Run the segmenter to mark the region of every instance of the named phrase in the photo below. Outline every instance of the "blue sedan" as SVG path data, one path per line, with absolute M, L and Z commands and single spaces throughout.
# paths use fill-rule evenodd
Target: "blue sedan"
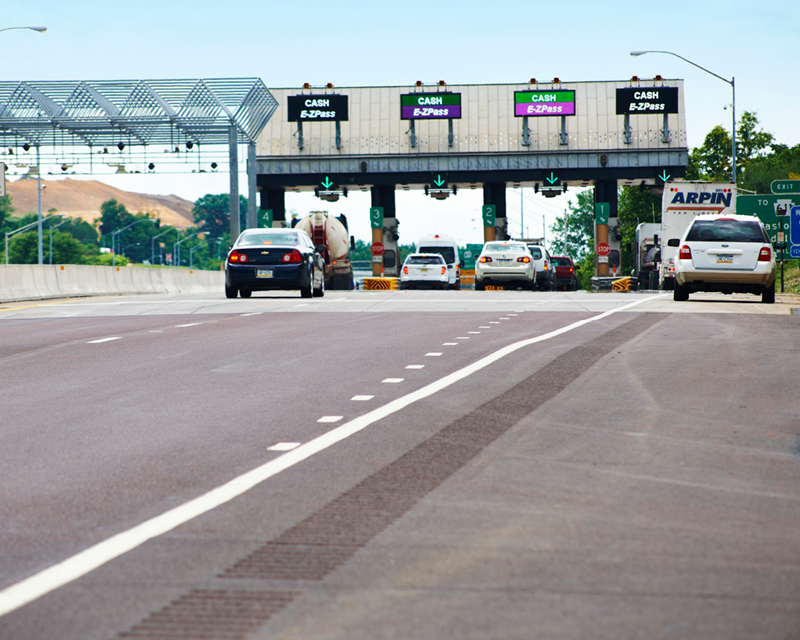
M 304 298 L 324 296 L 324 259 L 305 231 L 292 229 L 248 229 L 241 234 L 229 252 L 226 261 L 226 271 L 225 294 L 227 298 L 235 298 L 237 294 L 249 299 L 253 291 L 278 290 L 299 290 Z

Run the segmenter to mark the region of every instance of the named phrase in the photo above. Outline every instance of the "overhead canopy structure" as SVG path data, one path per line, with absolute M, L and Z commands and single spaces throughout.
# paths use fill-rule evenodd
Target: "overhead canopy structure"
M 0 139 L 4 145 L 60 145 L 72 143 L 92 146 L 117 144 L 136 145 L 171 145 L 183 142 L 202 144 L 229 144 L 231 125 L 235 127 L 239 143 L 253 143 L 277 107 L 278 103 L 259 78 L 235 79 L 63 81 L 42 81 L 0 82 Z

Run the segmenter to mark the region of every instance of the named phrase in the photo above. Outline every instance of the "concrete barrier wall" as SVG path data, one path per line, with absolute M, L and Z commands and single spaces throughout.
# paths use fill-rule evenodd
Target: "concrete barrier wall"
M 219 292 L 222 296 L 224 285 L 224 272 L 183 269 L 123 267 L 107 267 L 84 265 L 0 265 L 0 302 L 22 301 L 53 298 L 154 293 L 188 293 Z

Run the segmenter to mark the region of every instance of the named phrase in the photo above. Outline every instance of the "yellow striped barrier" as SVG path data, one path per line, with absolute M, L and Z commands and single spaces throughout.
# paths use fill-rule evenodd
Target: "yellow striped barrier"
M 616 280 L 612 284 L 612 290 L 617 291 L 630 291 L 631 285 L 631 277 L 630 276 Z
M 398 290 L 399 279 L 394 277 L 365 277 L 363 281 L 365 290 Z

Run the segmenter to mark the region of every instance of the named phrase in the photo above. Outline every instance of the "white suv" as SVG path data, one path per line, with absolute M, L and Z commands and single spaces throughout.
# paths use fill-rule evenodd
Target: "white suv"
M 725 293 L 751 293 L 761 295 L 763 303 L 774 303 L 776 265 L 775 254 L 763 224 L 756 217 L 736 215 L 700 215 L 693 219 L 680 240 L 669 240 L 669 246 L 679 247 L 675 260 L 675 285 L 672 298 L 677 301 L 688 301 L 689 293 L 697 291 L 713 291 Z

